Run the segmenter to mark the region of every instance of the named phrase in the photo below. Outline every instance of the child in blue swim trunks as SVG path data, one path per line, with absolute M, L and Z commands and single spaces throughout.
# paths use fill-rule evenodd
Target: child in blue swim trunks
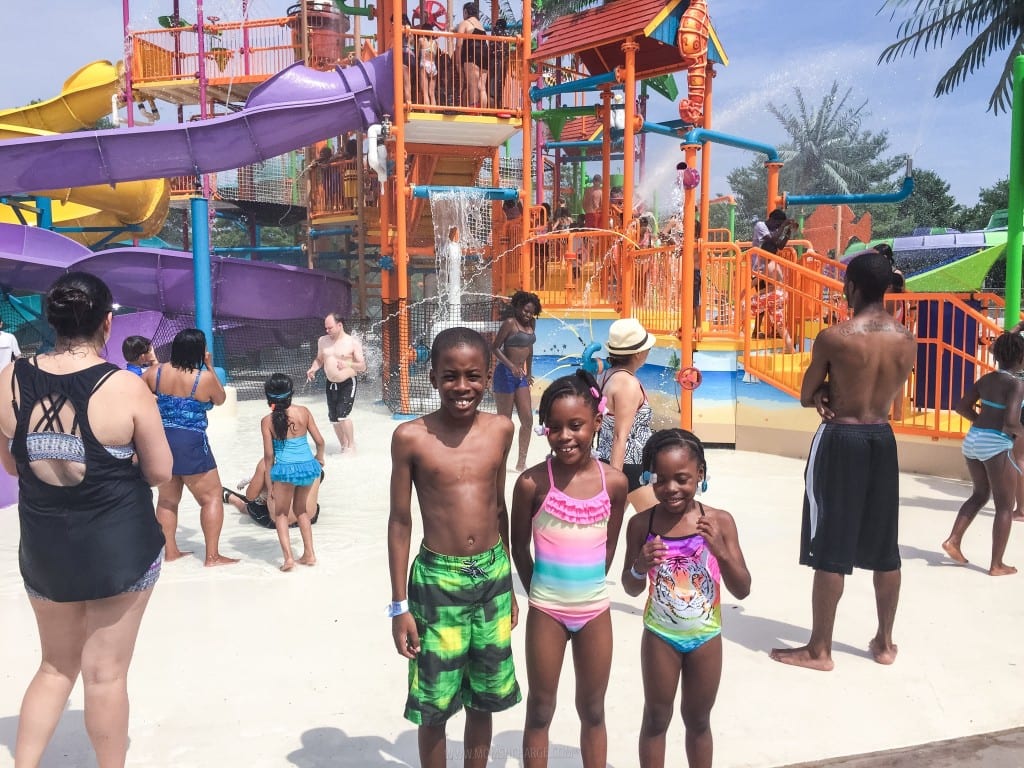
M 288 517 L 290 510 L 297 521 L 303 544 L 303 553 L 298 562 L 310 566 L 315 565 L 316 559 L 313 547 L 311 522 L 307 501 L 313 483 L 320 477 L 324 461 L 324 440 L 309 410 L 303 406 L 292 404 L 293 382 L 286 374 L 275 373 L 265 382 L 265 393 L 272 412 L 261 420 L 265 466 L 270 467 L 271 493 L 275 502 L 274 520 L 284 557 L 282 571 L 291 571 L 295 564 L 290 542 Z M 316 447 L 316 456 L 310 451 L 307 435 L 312 437 Z
M 641 457 L 645 475 L 658 501 L 653 508 L 635 515 L 628 524 L 622 584 L 627 594 L 639 595 L 650 580 L 641 650 L 645 702 L 639 744 L 640 768 L 656 768 L 665 766 L 666 735 L 674 710 L 675 690 L 681 686 L 687 760 L 690 768 L 711 768 L 713 745 L 709 716 L 720 684 L 722 664 L 721 618 L 721 581 L 738 600 L 748 596 L 752 580 L 739 544 L 735 521 L 728 512 L 703 505 L 694 498 L 699 489 L 706 490 L 707 467 L 702 442 L 692 433 L 678 428 L 655 432 L 645 445 Z
M 961 506 L 949 536 L 942 546 L 945 552 L 956 562 L 963 564 L 968 562 L 961 549 L 962 538 L 978 513 L 991 496 L 995 507 L 989 575 L 1013 575 L 1017 569 L 1004 563 L 1003 558 L 1011 528 L 1017 479 L 1021 469 L 1014 461 L 1013 452 L 1015 440 L 1022 440 L 1021 411 L 1024 395 L 1024 383 L 1018 376 L 1024 366 L 1024 340 L 1019 333 L 1002 333 L 992 345 L 991 352 L 999 366 L 998 370 L 984 375 L 967 390 L 955 410 L 972 424 L 964 440 L 962 449 L 973 484 L 972 494 Z

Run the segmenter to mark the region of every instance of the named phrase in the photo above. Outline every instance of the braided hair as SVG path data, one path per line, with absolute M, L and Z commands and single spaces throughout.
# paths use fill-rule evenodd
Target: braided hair
M 991 345 L 991 353 L 1001 368 L 1006 369 L 1020 364 L 1024 357 L 1024 338 L 1018 333 L 1003 332 Z
M 707 466 L 703 444 L 695 434 L 689 431 L 678 428 L 655 431 L 643 447 L 641 461 L 644 471 L 653 475 L 656 457 L 662 451 L 672 447 L 686 447 L 697 460 L 698 468 L 706 480 L 707 476 Z
M 266 381 L 264 387 L 267 402 L 272 407 L 271 421 L 273 434 L 279 440 L 287 440 L 289 422 L 287 412 L 292 402 L 293 388 L 293 381 L 288 375 L 281 373 L 274 373 Z
M 582 369 L 577 369 L 574 374 L 568 375 L 560 378 L 551 383 L 545 390 L 541 398 L 538 411 L 540 424 L 545 424 L 550 414 L 553 404 L 557 399 L 573 396 L 580 397 L 590 406 L 595 414 L 599 413 L 600 394 L 596 379 L 588 372 Z

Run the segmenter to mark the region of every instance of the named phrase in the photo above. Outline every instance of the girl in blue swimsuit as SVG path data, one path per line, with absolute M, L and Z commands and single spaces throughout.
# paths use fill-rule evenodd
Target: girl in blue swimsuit
M 520 473 L 525 470 L 527 457 L 533 426 L 533 414 L 531 393 L 533 349 L 536 342 L 536 319 L 541 311 L 541 303 L 536 294 L 518 290 L 511 298 L 512 315 L 503 322 L 496 335 L 492 347 L 492 352 L 496 360 L 492 383 L 497 413 L 512 418 L 513 408 L 518 412 L 520 424 L 517 460 L 515 470 Z
M 942 546 L 945 552 L 956 562 L 963 564 L 968 562 L 961 550 L 962 538 L 978 513 L 991 496 L 995 506 L 995 516 L 993 524 L 990 575 L 1007 575 L 1016 573 L 1016 569 L 1003 563 L 1003 558 L 1011 528 L 1018 474 L 1021 470 L 1013 460 L 1014 441 L 1022 439 L 1021 412 L 1024 384 L 1018 376 L 1024 366 L 1024 340 L 1019 333 L 1002 333 L 991 346 L 991 352 L 1000 369 L 984 375 L 967 390 L 955 410 L 972 424 L 964 440 L 962 449 L 973 484 L 972 494 L 961 506 L 949 536 Z
M 703 505 L 694 498 L 698 490 L 706 490 L 707 467 L 702 442 L 692 433 L 678 428 L 655 432 L 641 452 L 645 480 L 651 484 L 658 502 L 654 507 L 635 515 L 627 526 L 623 587 L 628 594 L 637 596 L 650 581 L 641 650 L 645 702 L 639 744 L 640 768 L 659 768 L 665 765 L 666 735 L 674 710 L 675 691 L 681 687 L 687 761 L 690 768 L 711 768 L 713 745 L 709 716 L 720 684 L 722 664 L 721 618 L 721 582 L 739 600 L 749 595 L 751 579 L 739 542 L 735 521 L 728 512 Z
M 297 521 L 303 544 L 303 553 L 299 560 L 300 564 L 313 566 L 316 562 L 312 539 L 312 525 L 307 503 L 311 487 L 320 476 L 324 460 L 324 440 L 309 410 L 302 405 L 292 405 L 293 383 L 289 376 L 276 372 L 265 382 L 265 393 L 272 412 L 261 420 L 265 466 L 270 467 L 271 493 L 274 499 L 274 521 L 284 556 L 282 571 L 293 570 L 295 563 L 291 549 L 288 518 L 290 509 Z M 316 447 L 316 456 L 310 451 L 307 435 L 312 437 Z

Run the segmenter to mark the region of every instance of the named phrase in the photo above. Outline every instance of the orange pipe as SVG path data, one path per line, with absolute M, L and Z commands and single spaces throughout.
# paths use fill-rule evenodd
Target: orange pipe
M 693 284 L 695 269 L 694 253 L 696 244 L 695 234 L 696 192 L 694 188 L 684 189 L 683 206 L 683 241 L 681 265 L 681 279 L 682 283 L 680 287 L 682 318 L 680 330 L 680 370 L 693 366 L 694 337 Z M 692 390 L 681 390 L 680 407 L 680 427 L 692 431 Z M 685 160 L 688 167 L 694 167 L 699 145 L 688 144 L 684 146 Z
M 601 114 L 603 126 L 602 137 L 602 177 L 601 228 L 608 228 L 610 216 L 610 165 L 611 143 L 611 106 L 612 96 L 610 87 L 604 87 L 601 93 L 602 104 L 601 109 Z
M 766 216 L 779 205 L 779 174 L 783 164 L 779 162 L 766 162 L 765 166 L 767 170 L 767 207 Z
M 533 187 L 533 177 L 529 170 L 533 151 L 532 140 L 532 105 L 529 95 L 531 84 L 529 57 L 532 35 L 531 4 L 530 0 L 522 0 L 522 36 L 517 48 L 521 70 L 522 98 L 523 109 L 522 116 L 522 152 L 524 170 L 523 177 L 523 214 L 521 222 L 521 241 L 524 245 L 520 249 L 520 279 L 523 290 L 531 291 L 530 260 L 525 257 L 524 249 L 530 234 L 530 224 L 526 209 L 532 199 Z M 536 169 L 538 174 L 543 174 L 544 170 L 542 166 Z
M 395 229 L 394 248 L 396 301 L 398 314 L 398 347 L 403 350 L 409 346 L 410 333 L 407 307 L 409 294 L 408 290 L 407 217 L 407 191 L 405 173 L 406 150 L 404 131 L 407 105 L 403 103 L 392 117 L 391 137 L 393 142 L 395 176 L 394 215 Z M 391 50 L 396 53 L 402 52 L 402 6 L 392 0 L 391 11 Z M 409 372 L 407 366 L 399 366 L 400 412 L 411 413 Z M 394 66 L 394 92 L 399 100 L 404 88 L 402 76 L 403 66 Z
M 623 215 L 622 230 L 626 229 L 632 221 L 635 174 L 636 86 L 636 72 L 635 63 L 636 53 L 639 47 L 634 38 L 630 37 L 621 45 L 625 56 L 625 73 L 624 92 L 625 108 L 623 172 L 624 177 L 623 194 Z
M 707 239 L 707 233 L 710 226 L 709 213 L 711 200 L 710 186 L 712 142 L 705 142 L 701 147 L 701 185 L 700 216 L 702 235 L 702 239 Z M 705 91 L 703 113 L 703 129 L 710 130 L 712 126 L 712 84 L 714 75 L 712 63 L 708 62 L 705 66 L 704 80 L 706 84 Z

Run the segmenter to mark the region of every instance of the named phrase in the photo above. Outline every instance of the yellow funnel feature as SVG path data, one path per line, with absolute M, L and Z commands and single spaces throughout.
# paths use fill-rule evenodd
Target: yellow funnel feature
M 112 186 L 103 185 L 57 190 L 40 190 L 33 195 L 53 199 L 53 224 L 58 227 L 80 227 L 116 229 L 138 224 L 142 230 L 131 235 L 141 239 L 157 235 L 165 221 L 169 206 L 169 183 L 162 179 L 122 183 Z M 20 139 L 88 128 L 109 112 L 111 96 L 117 92 L 122 66 L 103 61 L 92 63 L 79 70 L 66 81 L 59 97 L 21 108 L 0 111 L 0 140 Z M 63 233 L 87 247 L 109 236 L 107 232 Z M 0 223 L 22 223 L 11 206 L 0 206 Z
M 115 65 L 108 61 L 96 61 L 81 68 L 67 79 L 57 97 L 27 106 L 14 109 L 0 110 L 0 124 L 38 129 L 55 133 L 61 133 L 92 127 L 98 120 L 111 113 L 111 99 L 120 89 L 123 66 L 120 62 Z

